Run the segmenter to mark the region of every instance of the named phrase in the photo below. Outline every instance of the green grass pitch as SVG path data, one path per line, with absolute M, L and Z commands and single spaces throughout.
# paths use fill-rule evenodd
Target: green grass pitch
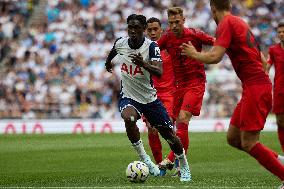
M 0 135 L 0 188 L 26 187 L 33 188 L 41 187 L 44 188 L 67 188 L 72 187 L 89 188 L 190 188 L 195 189 L 202 188 L 222 188 L 227 189 L 231 188 L 268 189 L 276 188 L 281 184 L 279 180 L 263 168 L 252 158 L 246 154 L 230 147 L 226 143 L 226 133 L 189 133 L 190 137 L 190 147 L 188 158 L 193 178 L 192 182 L 184 183 L 179 182 L 178 178 L 172 178 L 169 173 L 166 177 L 153 177 L 149 176 L 146 182 L 138 184 L 131 183 L 126 179 L 125 172 L 126 167 L 132 161 L 139 159 L 130 144 L 125 133 L 120 134 L 54 135 Z M 276 151 L 280 153 L 280 147 L 276 132 L 263 132 L 261 136 L 262 142 Z M 151 154 L 149 148 L 146 134 L 142 134 L 142 138 L 147 152 Z M 168 145 L 163 141 L 164 152 L 168 151 Z

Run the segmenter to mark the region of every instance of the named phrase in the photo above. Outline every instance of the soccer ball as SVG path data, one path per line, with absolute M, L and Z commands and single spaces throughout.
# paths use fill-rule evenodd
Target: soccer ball
M 135 162 L 131 162 L 127 167 L 126 172 L 126 177 L 127 177 L 129 181 L 134 182 L 144 182 L 147 178 L 149 174 L 149 170 L 148 166 L 144 163 L 140 161 L 133 161 Z

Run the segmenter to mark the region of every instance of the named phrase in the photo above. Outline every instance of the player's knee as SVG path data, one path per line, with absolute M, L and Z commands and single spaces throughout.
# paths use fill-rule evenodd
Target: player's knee
M 228 136 L 227 137 L 227 143 L 231 146 L 237 148 L 241 148 L 241 145 L 239 140 L 234 137 Z
M 127 128 L 132 126 L 136 124 L 136 120 L 137 121 L 134 116 L 128 116 L 123 118 L 125 123 L 125 125 Z
M 248 141 L 242 141 L 241 144 L 241 148 L 243 151 L 250 152 L 250 151 L 255 144 Z

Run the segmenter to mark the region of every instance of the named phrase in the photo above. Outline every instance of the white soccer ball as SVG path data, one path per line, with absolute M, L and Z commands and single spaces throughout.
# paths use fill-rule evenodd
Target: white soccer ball
M 127 167 L 126 172 L 126 177 L 132 182 L 144 182 L 147 178 L 149 174 L 149 170 L 148 166 L 144 163 L 140 161 L 133 161 L 135 162 L 131 162 Z

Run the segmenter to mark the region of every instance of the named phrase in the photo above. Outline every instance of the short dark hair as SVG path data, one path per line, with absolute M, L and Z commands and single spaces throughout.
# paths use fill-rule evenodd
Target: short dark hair
M 278 23 L 277 28 L 277 29 L 281 27 L 284 27 L 284 20 L 282 20 Z
M 210 5 L 213 5 L 217 10 L 222 11 L 227 11 L 231 9 L 231 4 L 230 0 L 210 0 Z
M 146 21 L 146 17 L 143 15 L 132 14 L 128 16 L 127 19 L 127 23 L 128 25 L 130 21 L 133 20 L 138 20 L 143 26 L 143 28 L 146 28 L 147 24 Z
M 150 23 L 157 22 L 161 27 L 161 22 L 158 18 L 153 17 L 149 18 L 146 22 L 147 24 Z

